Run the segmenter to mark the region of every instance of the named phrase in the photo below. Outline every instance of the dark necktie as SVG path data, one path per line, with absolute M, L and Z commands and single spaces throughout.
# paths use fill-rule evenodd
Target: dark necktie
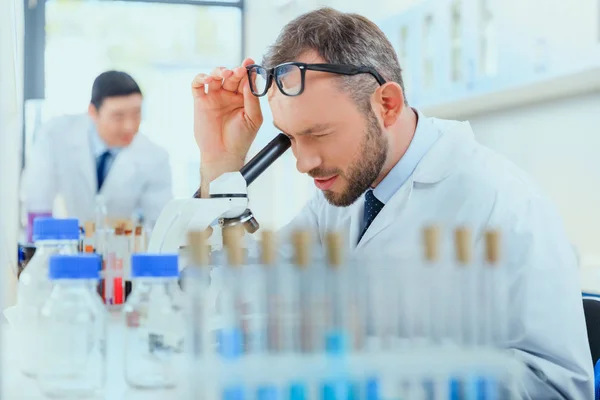
M 106 166 L 111 156 L 110 151 L 106 151 L 101 154 L 98 160 L 97 165 L 97 190 L 100 191 L 107 174 L 107 170 Z
M 364 214 L 364 227 L 360 235 L 358 240 L 359 242 L 368 228 L 379 213 L 383 208 L 384 204 L 375 197 L 372 190 L 368 190 L 365 195 Z

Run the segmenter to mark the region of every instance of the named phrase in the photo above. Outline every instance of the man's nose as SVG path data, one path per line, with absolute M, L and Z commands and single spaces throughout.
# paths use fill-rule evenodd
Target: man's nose
M 301 173 L 305 174 L 321 165 L 322 161 L 320 157 L 317 153 L 313 152 L 306 148 L 300 148 L 300 146 L 296 146 L 295 153 L 297 161 L 296 164 L 297 170 Z

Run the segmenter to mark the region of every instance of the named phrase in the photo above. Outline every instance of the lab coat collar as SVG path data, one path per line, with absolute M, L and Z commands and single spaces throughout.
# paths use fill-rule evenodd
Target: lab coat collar
M 373 238 L 392 223 L 397 221 L 397 217 L 406 206 L 413 192 L 415 183 L 436 183 L 442 181 L 451 174 L 457 160 L 462 158 L 462 154 L 470 151 L 470 144 L 474 143 L 474 135 L 468 122 L 449 121 L 432 118 L 427 118 L 423 122 L 428 124 L 427 129 L 435 129 L 440 137 L 421 160 L 414 173 L 408 180 L 392 197 L 372 223 L 358 244 L 356 244 L 360 227 L 359 223 L 362 219 L 361 208 L 364 203 L 364 196 L 351 212 L 352 216 L 351 233 L 352 248 L 358 250 L 363 247 Z
M 421 183 L 436 183 L 445 179 L 452 171 L 460 154 L 464 154 L 468 149 L 470 143 L 474 142 L 474 135 L 469 122 L 443 120 L 434 118 L 427 118 L 427 123 L 430 129 L 437 130 L 440 135 L 440 137 L 423 158 L 415 170 L 413 177 L 414 182 Z

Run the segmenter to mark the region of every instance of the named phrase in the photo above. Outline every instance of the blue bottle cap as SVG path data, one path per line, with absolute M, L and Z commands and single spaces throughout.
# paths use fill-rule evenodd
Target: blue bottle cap
M 49 264 L 49 278 L 52 280 L 67 279 L 100 279 L 101 257 L 95 254 L 78 254 L 76 255 L 54 255 L 50 257 Z
M 277 389 L 275 386 L 269 385 L 265 385 L 263 386 L 259 386 L 258 390 L 257 391 L 257 400 L 278 400 L 279 396 L 278 395 Z
M 79 223 L 78 219 L 73 218 L 63 219 L 48 217 L 39 217 L 34 220 L 33 233 L 32 238 L 34 242 L 44 240 L 79 240 L 80 236 Z
M 132 263 L 131 267 L 132 277 L 136 278 L 147 277 L 155 277 L 176 278 L 179 276 L 178 261 L 178 254 L 134 254 L 131 259 Z

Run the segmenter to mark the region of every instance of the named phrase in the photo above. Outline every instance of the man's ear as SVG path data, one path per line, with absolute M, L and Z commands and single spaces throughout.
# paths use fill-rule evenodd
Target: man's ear
M 94 104 L 92 103 L 90 103 L 88 107 L 88 115 L 95 121 L 97 120 L 98 116 L 98 110 Z
M 386 128 L 393 125 L 397 120 L 401 114 L 405 106 L 403 90 L 400 85 L 395 82 L 388 82 L 379 87 L 375 93 L 375 101 L 379 106 L 384 126 Z

